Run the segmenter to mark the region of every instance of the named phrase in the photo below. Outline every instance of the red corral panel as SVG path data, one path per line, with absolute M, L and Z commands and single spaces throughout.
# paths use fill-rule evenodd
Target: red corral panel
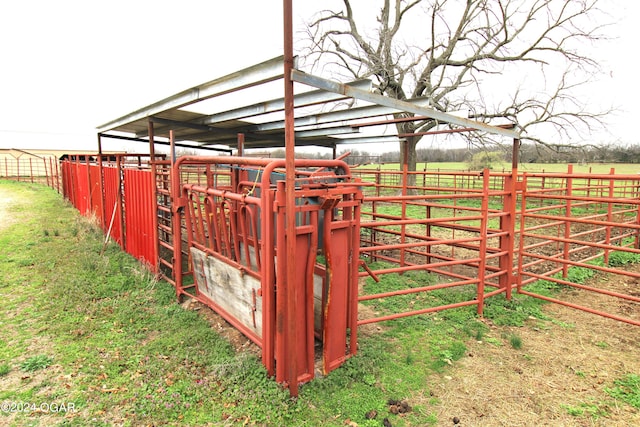
M 104 183 L 105 205 L 105 219 L 106 231 L 110 229 L 110 237 L 122 247 L 123 245 L 121 223 L 120 218 L 122 214 L 121 211 L 121 203 L 119 203 L 119 191 L 118 168 L 114 167 L 103 167 Z
M 102 206 L 100 186 L 100 170 L 99 166 L 95 165 L 89 165 L 89 177 L 90 199 L 90 204 L 89 208 L 96 216 L 99 224 L 102 224 Z
M 82 215 L 86 216 L 89 209 L 89 187 L 87 165 L 80 163 L 73 163 L 72 168 L 74 171 L 76 185 L 75 189 L 76 193 L 74 202 L 76 207 Z
M 153 179 L 151 171 L 146 170 L 124 169 L 124 201 L 126 224 L 125 237 L 126 251 L 138 259 L 154 267 L 157 267 L 157 249 L 154 230 L 154 220 L 156 206 L 154 194 Z

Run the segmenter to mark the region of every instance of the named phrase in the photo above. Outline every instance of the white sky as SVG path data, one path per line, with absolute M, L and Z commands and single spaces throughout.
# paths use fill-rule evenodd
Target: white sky
M 282 54 L 282 0 L 236 0 L 232 2 L 207 0 L 84 0 L 21 0 L 0 2 L 0 148 L 39 148 L 43 147 L 97 149 L 95 127 L 174 93 L 245 67 Z M 640 14 L 640 1 L 607 0 L 612 15 L 621 19 L 610 31 L 617 39 L 595 51 L 609 75 L 595 85 L 589 96 L 600 103 L 617 105 L 622 111 L 612 120 L 610 141 L 639 142 L 634 129 L 635 119 L 640 116 L 636 70 L 631 62 L 637 50 L 635 21 Z M 294 0 L 294 28 L 300 29 L 303 20 L 329 3 L 311 0 Z M 106 146 L 106 150 L 123 149 L 119 141 Z

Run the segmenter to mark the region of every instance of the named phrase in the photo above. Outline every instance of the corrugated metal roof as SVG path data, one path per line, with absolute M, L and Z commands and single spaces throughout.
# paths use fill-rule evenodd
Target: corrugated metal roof
M 148 138 L 149 121 L 154 122 L 154 136 L 168 136 L 169 130 L 173 130 L 176 142 L 191 141 L 197 146 L 223 145 L 236 148 L 238 133 L 244 134 L 246 148 L 284 147 L 284 98 L 257 100 L 251 89 L 283 78 L 283 57 L 278 57 L 186 90 L 99 126 L 97 132 L 107 136 L 116 132 L 123 132 L 142 139 Z M 317 90 L 300 93 L 294 97 L 295 115 L 296 145 L 309 145 L 333 147 L 342 143 L 356 143 L 360 141 L 376 141 L 375 135 L 358 135 L 364 120 L 404 112 L 433 118 L 442 122 L 516 138 L 518 134 L 514 131 L 451 115 L 429 108 L 426 99 L 400 101 L 372 93 L 370 80 L 363 80 L 342 84 L 294 70 L 292 77 L 297 83 Z M 224 96 L 230 94 L 249 101 L 244 106 L 225 109 Z M 223 106 L 207 114 L 193 111 L 206 110 L 207 101 L 218 98 Z M 387 140 L 393 135 L 379 135 Z M 360 100 L 358 105 L 353 104 L 354 99 Z

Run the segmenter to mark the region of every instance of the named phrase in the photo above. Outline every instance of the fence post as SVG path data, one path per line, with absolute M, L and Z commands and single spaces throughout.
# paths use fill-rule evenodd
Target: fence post
M 120 245 L 122 249 L 126 251 L 126 232 L 124 214 L 123 216 L 124 208 L 124 199 L 127 195 L 123 195 L 123 187 L 122 176 L 123 172 L 122 167 L 121 156 L 117 154 L 116 160 L 117 172 L 116 195 L 117 205 L 115 209 L 119 210 L 118 211 L 118 219 L 120 226 L 120 232 L 121 238 Z
M 524 172 L 522 179 L 522 185 L 520 209 L 519 241 L 517 263 L 517 276 L 516 278 L 517 292 L 521 292 L 522 286 L 524 255 L 525 242 L 526 220 L 527 196 L 528 183 L 527 185 L 527 174 Z
M 60 173 L 59 162 L 57 158 L 56 159 L 55 163 L 53 163 L 53 161 L 51 157 L 50 160 L 50 164 L 53 164 L 51 163 L 55 164 L 56 176 L 55 174 L 56 180 L 56 185 L 58 193 L 60 193 Z M 52 168 L 51 167 L 53 173 L 53 166 Z
M 568 176 L 566 182 L 566 194 L 568 197 L 566 203 L 565 211 L 564 232 L 564 239 L 570 239 L 571 235 L 571 225 L 572 205 L 572 201 L 570 197 L 572 196 L 572 192 L 573 178 L 570 176 Z M 563 263 L 562 272 L 563 278 L 566 278 L 568 274 L 568 269 L 569 265 L 565 262 L 570 259 L 570 245 L 566 240 L 563 244 Z M 568 173 L 569 175 L 573 174 L 573 166 L 571 163 L 568 167 Z
M 501 255 L 499 261 L 499 266 L 500 270 L 503 274 L 499 277 L 499 286 L 506 290 L 506 298 L 511 299 L 513 276 L 513 262 L 515 238 L 515 213 L 516 197 L 517 167 L 512 169 L 511 175 L 505 175 L 503 193 L 503 211 L 506 215 L 500 216 L 500 230 L 503 235 L 499 237 Z
M 605 245 L 611 245 L 612 225 L 607 224 L 606 228 L 605 239 Z M 613 204 L 609 201 L 607 204 L 607 222 L 611 223 L 613 220 Z M 609 198 L 614 198 L 614 182 L 613 178 L 609 178 Z M 604 251 L 604 264 L 608 265 L 610 251 L 607 247 Z M 610 175 L 615 175 L 615 169 L 611 167 L 610 171 Z M 619 243 L 622 244 L 622 242 Z
M 53 185 L 50 185 L 49 175 L 47 166 L 47 162 L 46 158 L 43 157 L 42 159 L 43 161 L 45 174 L 47 186 L 53 188 Z
M 478 303 L 477 310 L 477 314 L 482 318 L 484 305 L 484 291 L 486 267 L 486 262 L 488 231 L 488 217 L 489 193 L 490 173 L 488 168 L 483 169 L 483 188 L 481 206 L 480 238 L 479 249 L 478 281 L 477 290 L 477 299 Z

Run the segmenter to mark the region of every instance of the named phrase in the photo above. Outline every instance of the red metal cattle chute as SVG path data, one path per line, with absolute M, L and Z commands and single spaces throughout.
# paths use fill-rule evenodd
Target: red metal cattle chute
M 185 285 L 181 274 L 176 275 L 176 289 L 179 296 L 188 295 L 211 307 L 262 348 L 262 360 L 268 371 L 276 380 L 290 385 L 311 380 L 314 376 L 316 338 L 323 344 L 323 372 L 328 372 L 339 366 L 356 351 L 357 329 L 357 297 L 359 226 L 361 194 L 358 184 L 350 175 L 348 166 L 341 160 L 295 160 L 295 236 L 286 233 L 284 159 L 257 159 L 226 157 L 181 157 L 172 167 L 174 251 L 175 270 L 193 274 L 194 286 Z M 206 165 L 207 182 L 217 182 L 216 186 L 185 183 L 183 179 L 189 167 Z M 286 265 L 291 262 L 296 265 L 296 282 L 286 281 Z M 293 239 L 296 260 L 287 259 L 285 249 L 289 239 Z M 189 266 L 183 266 L 183 232 L 186 236 Z M 296 306 L 294 317 L 286 295 L 293 293 Z M 290 367 L 295 365 L 295 373 L 290 373 Z

